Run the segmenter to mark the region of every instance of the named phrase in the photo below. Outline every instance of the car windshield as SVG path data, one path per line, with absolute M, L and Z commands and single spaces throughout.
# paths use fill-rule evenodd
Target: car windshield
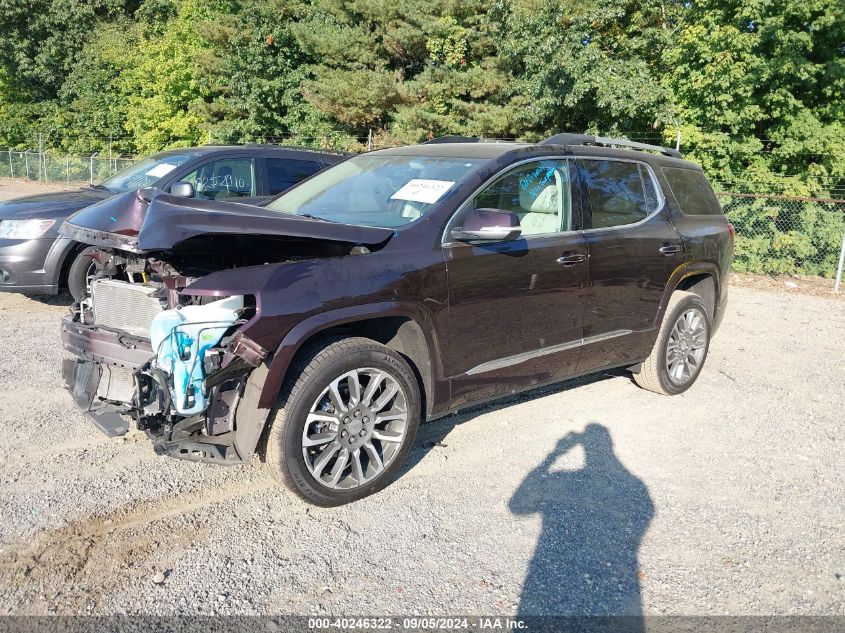
M 482 159 L 451 158 L 392 155 L 388 156 L 362 155 L 351 159 L 318 174 L 271 202 L 267 208 L 286 213 L 345 223 L 390 228 L 397 228 L 421 218 L 454 186 L 486 161 Z
M 102 183 L 102 186 L 116 193 L 122 193 L 142 188 L 154 186 L 157 181 L 190 158 L 189 154 L 168 154 L 148 157 L 122 170 Z

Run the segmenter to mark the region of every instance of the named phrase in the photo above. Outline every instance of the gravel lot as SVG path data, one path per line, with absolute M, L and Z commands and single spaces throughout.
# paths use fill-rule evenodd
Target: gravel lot
M 640 390 L 624 374 L 600 375 L 450 417 L 424 426 L 404 475 L 383 492 L 351 506 L 327 510 L 310 507 L 268 481 L 259 463 L 228 468 L 158 458 L 144 439 L 108 440 L 76 410 L 61 386 L 58 322 L 66 310 L 62 303 L 0 293 L 0 414 L 5 436 L 0 448 L 0 614 L 152 613 L 512 614 L 614 613 L 679 614 L 845 614 L 845 487 L 843 437 L 845 402 L 845 300 L 734 287 L 726 320 L 713 342 L 705 371 L 691 391 L 671 399 Z M 3 184 L 0 194 L 9 197 L 11 185 Z

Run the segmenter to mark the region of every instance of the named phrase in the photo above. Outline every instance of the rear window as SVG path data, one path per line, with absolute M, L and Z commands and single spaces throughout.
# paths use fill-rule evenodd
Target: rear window
M 282 192 L 319 171 L 324 167 L 320 162 L 291 159 L 268 158 L 267 161 L 269 195 L 274 195 Z
M 699 171 L 681 168 L 662 168 L 663 173 L 682 212 L 688 215 L 717 215 L 722 213 L 719 203 L 704 173 Z

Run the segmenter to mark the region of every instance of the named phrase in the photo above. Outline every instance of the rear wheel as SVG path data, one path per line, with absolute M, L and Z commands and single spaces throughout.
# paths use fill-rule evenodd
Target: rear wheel
M 363 338 L 348 338 L 317 343 L 304 350 L 290 373 L 294 377 L 283 389 L 277 409 L 272 413 L 264 454 L 265 461 L 272 475 L 309 502 L 323 506 L 341 505 L 374 493 L 389 483 L 401 466 L 412 446 L 421 415 L 421 401 L 418 384 L 411 368 L 400 355 L 372 340 Z
M 679 394 L 690 388 L 699 375 L 708 354 L 711 327 L 707 309 L 700 296 L 686 291 L 675 291 L 669 301 L 657 339 L 649 358 L 644 361 L 639 373 L 634 374 L 634 380 L 643 388 L 660 394 L 671 395 Z

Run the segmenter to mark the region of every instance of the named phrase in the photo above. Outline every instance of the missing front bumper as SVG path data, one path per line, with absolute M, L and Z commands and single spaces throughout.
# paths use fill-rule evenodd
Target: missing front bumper
M 148 362 L 153 354 L 148 342 L 76 322 L 69 316 L 62 321 L 62 340 L 64 348 L 74 354 L 76 358 L 62 360 L 62 372 L 66 387 L 73 397 L 76 404 L 102 432 L 111 437 L 125 435 L 129 430 L 128 416 L 134 393 L 134 383 L 133 372 Z
M 66 387 L 70 392 L 77 406 L 86 413 L 93 423 L 105 434 L 110 437 L 116 437 L 124 435 L 129 431 L 129 422 L 122 414 L 121 407 L 98 400 L 97 396 L 102 376 L 102 367 L 97 363 L 80 359 L 63 359 L 62 366 L 62 372 Z
M 252 456 L 269 412 L 256 406 L 266 372 L 266 364 L 260 362 L 267 352 L 253 345 L 247 351 L 258 349 L 256 354 L 233 354 L 235 360 L 206 378 L 204 388 L 210 393 L 210 407 L 203 414 L 175 422 L 171 419 L 164 420 L 157 428 L 146 426 L 140 412 L 138 402 L 143 406 L 143 382 L 140 377 L 146 375 L 143 369 L 154 355 L 149 342 L 105 329 L 78 323 L 68 316 L 62 323 L 62 339 L 65 349 L 73 353 L 77 358 L 63 360 L 62 369 L 66 387 L 77 405 L 103 433 L 112 437 L 128 433 L 131 419 L 138 420 L 138 429 L 147 431 L 157 453 L 179 459 L 224 464 L 242 463 Z M 113 373 L 129 373 L 132 377 L 132 390 L 128 391 L 121 385 L 110 384 Z M 256 370 L 249 361 L 260 363 Z M 196 431 L 203 426 L 205 435 Z M 193 428 L 197 420 L 203 423 Z M 189 424 L 190 429 L 179 428 Z

